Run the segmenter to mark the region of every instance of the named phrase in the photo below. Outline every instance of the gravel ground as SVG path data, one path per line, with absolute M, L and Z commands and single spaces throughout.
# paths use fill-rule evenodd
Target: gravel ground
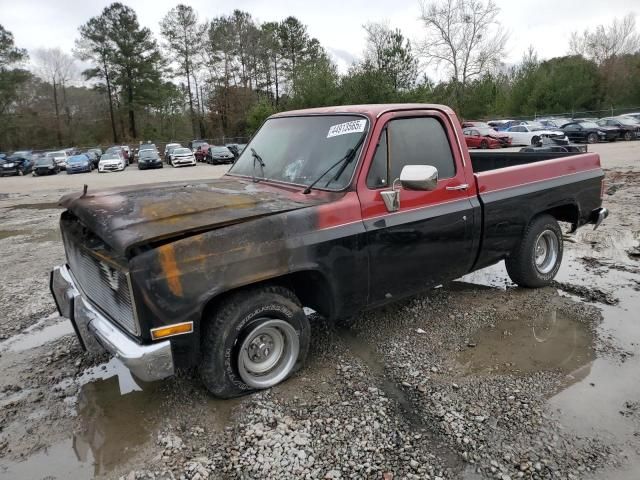
M 214 400 L 204 391 L 193 372 L 184 372 L 172 379 L 151 384 L 137 384 L 115 359 L 87 357 L 82 353 L 67 323 L 58 317 L 48 293 L 48 270 L 63 259 L 53 199 L 85 182 L 95 188 L 168 179 L 172 173 L 185 181 L 222 171 L 218 167 L 154 171 L 51 177 L 46 185 L 36 184 L 39 178 L 0 179 L 0 209 L 0 268 L 5 273 L 0 288 L 0 369 L 0 479 L 88 478 L 157 479 L 305 478 L 536 479 L 636 479 L 640 474 L 640 387 L 636 379 L 640 361 L 640 327 L 633 320 L 640 306 L 638 245 L 640 237 L 640 142 L 597 146 L 608 169 L 606 204 L 613 214 L 597 232 L 585 229 L 567 238 L 564 263 L 554 287 L 529 291 L 513 286 L 500 265 L 470 275 L 432 291 L 332 326 L 314 314 L 312 352 L 307 366 L 292 379 L 271 390 L 230 401 Z

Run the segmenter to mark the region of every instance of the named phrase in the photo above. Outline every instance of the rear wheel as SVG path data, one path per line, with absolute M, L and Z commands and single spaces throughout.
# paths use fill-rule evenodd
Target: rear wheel
M 300 303 L 293 293 L 285 288 L 273 286 L 256 288 L 235 293 L 224 300 L 212 314 L 204 328 L 201 360 L 199 368 L 200 377 L 209 391 L 217 397 L 231 398 L 274 386 L 283 381 L 302 366 L 308 353 L 310 334 L 309 323 Z
M 595 133 L 590 133 L 587 137 L 587 141 L 589 144 L 593 144 L 598 142 L 598 135 Z
M 560 227 L 554 217 L 545 214 L 534 218 L 526 228 L 523 239 L 518 246 L 505 261 L 508 274 L 515 283 L 522 287 L 535 288 L 549 285 L 555 276 L 561 264 L 563 252 L 562 233 Z
M 486 140 L 482 140 L 480 144 L 480 149 L 488 149 L 489 147 L 488 142 Z

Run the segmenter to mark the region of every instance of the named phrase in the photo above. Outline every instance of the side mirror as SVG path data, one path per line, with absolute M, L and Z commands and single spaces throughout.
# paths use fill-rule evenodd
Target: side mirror
M 403 187 L 410 190 L 415 190 L 430 191 L 437 188 L 438 176 L 438 172 L 435 167 L 428 165 L 406 165 L 402 170 L 400 176 L 400 182 Z

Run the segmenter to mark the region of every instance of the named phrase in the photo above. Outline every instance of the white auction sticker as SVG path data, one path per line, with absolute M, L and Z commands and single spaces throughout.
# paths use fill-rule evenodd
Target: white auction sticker
M 352 133 L 364 132 L 366 126 L 367 120 L 356 120 L 335 125 L 331 126 L 326 137 L 329 138 L 341 135 Z

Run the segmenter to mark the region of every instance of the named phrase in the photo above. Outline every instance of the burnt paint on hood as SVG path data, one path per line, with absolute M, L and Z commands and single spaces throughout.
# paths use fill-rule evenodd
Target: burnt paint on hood
M 229 176 L 218 179 L 196 182 L 174 182 L 92 192 L 89 188 L 85 196 L 81 192 L 63 196 L 59 204 L 72 212 L 92 231 L 119 254 L 127 255 L 132 247 L 159 242 L 187 234 L 192 234 L 247 221 L 251 219 L 298 209 L 330 201 L 326 195 L 300 195 L 301 188 L 293 190 Z

